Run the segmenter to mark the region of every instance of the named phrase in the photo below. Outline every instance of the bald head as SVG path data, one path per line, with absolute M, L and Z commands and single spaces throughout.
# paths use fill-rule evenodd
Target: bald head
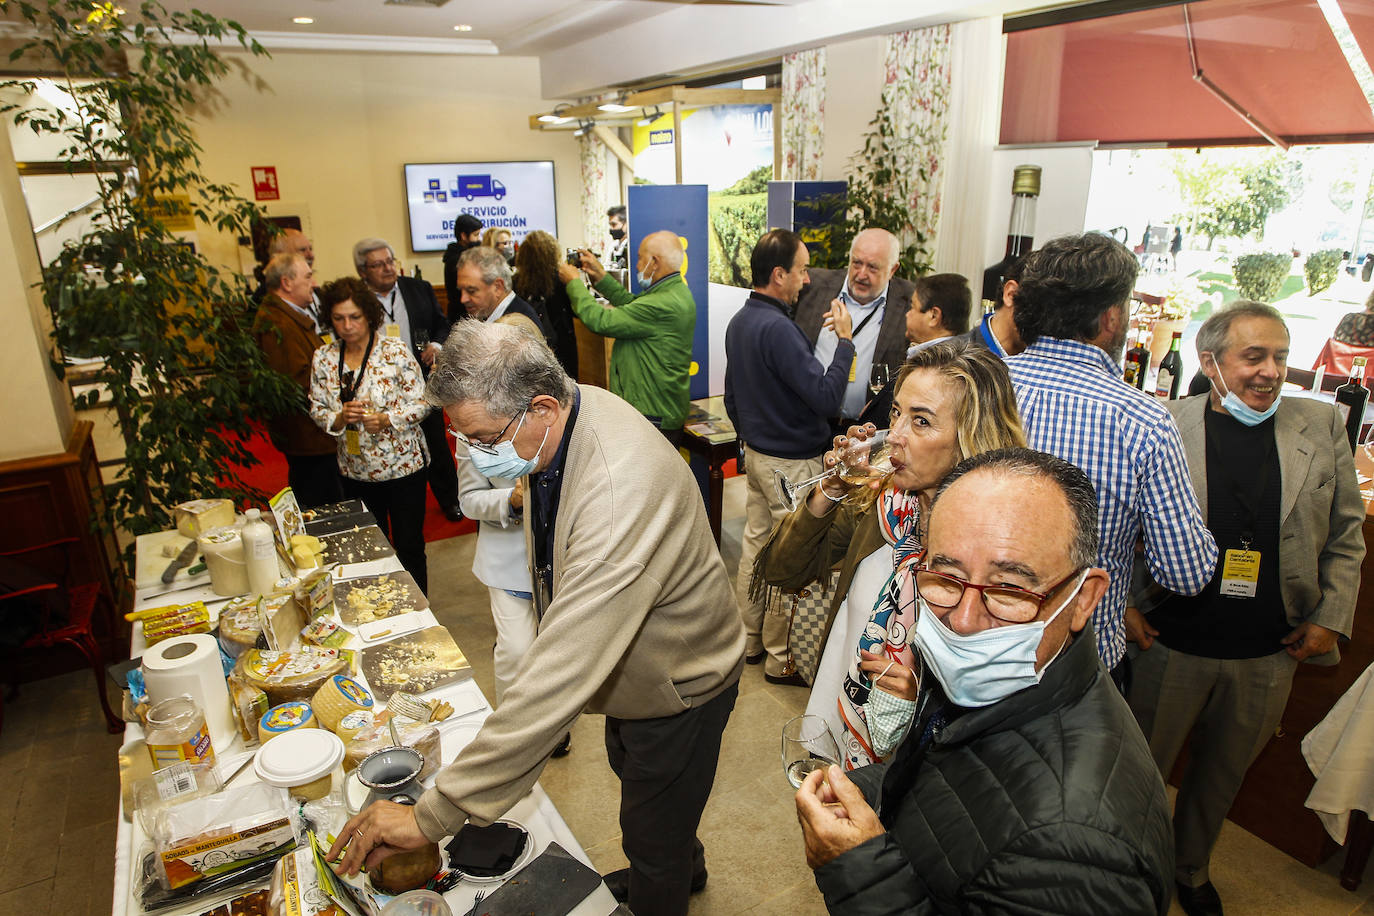
M 859 304 L 866 304 L 874 300 L 887 286 L 897 267 L 900 248 L 899 240 L 889 231 L 879 228 L 869 228 L 858 233 L 852 241 L 848 274 L 849 295 Z
M 678 236 L 673 232 L 665 230 L 652 233 L 645 237 L 639 246 L 637 268 L 640 277 L 650 277 L 650 284 L 680 271 L 683 261 L 683 248 Z

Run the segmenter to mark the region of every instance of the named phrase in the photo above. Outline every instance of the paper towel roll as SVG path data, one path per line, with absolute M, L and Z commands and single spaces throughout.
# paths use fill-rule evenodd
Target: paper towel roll
M 182 695 L 189 695 L 200 705 L 206 716 L 213 746 L 217 754 L 227 750 L 237 734 L 231 710 L 229 693 L 221 665 L 218 642 L 211 634 L 195 634 L 167 639 L 147 649 L 142 658 L 145 683 L 150 701 L 155 703 L 167 698 Z

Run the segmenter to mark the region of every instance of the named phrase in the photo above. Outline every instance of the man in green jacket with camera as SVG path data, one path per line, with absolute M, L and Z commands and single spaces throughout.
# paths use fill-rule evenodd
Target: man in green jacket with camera
M 597 302 L 582 282 L 576 265 L 559 264 L 559 278 L 564 282 L 575 313 L 592 332 L 616 339 L 611 358 L 609 390 L 626 400 L 663 432 L 670 441 L 678 445 L 688 409 L 688 391 L 697 305 L 681 273 L 684 254 L 679 238 L 669 230 L 646 235 L 639 247 L 636 269 L 642 291 L 636 297 L 623 288 L 588 250 L 579 250 L 580 267 L 593 282 L 594 289 L 609 301 L 610 308 Z

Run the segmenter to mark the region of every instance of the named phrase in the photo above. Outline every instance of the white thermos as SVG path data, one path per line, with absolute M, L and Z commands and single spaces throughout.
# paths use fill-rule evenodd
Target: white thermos
M 260 509 L 254 508 L 247 510 L 245 514 L 247 521 L 241 533 L 250 594 L 269 595 L 280 577 L 272 530 L 261 518 Z

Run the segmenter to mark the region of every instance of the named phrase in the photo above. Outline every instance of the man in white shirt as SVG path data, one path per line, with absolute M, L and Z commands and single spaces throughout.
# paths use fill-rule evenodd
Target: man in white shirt
M 512 289 L 512 270 L 498 250 L 483 245 L 466 250 L 458 259 L 456 274 L 456 285 L 469 318 L 490 323 L 512 324 L 548 342 L 548 334 L 538 314 L 530 304 L 515 294 Z
M 844 303 L 852 319 L 855 354 L 839 416 L 834 428 L 844 430 L 862 416 L 870 396 L 869 385 L 873 364 L 884 364 L 893 372 L 904 361 L 906 348 L 906 315 L 913 288 L 911 283 L 895 276 L 901 246 L 896 237 L 884 229 L 870 228 L 857 233 L 851 246 L 848 271 L 810 268 L 810 281 L 797 301 L 795 321 L 814 346 L 814 356 L 823 368 L 830 366 L 838 341 L 833 331 L 823 328 L 823 318 L 837 297 Z

